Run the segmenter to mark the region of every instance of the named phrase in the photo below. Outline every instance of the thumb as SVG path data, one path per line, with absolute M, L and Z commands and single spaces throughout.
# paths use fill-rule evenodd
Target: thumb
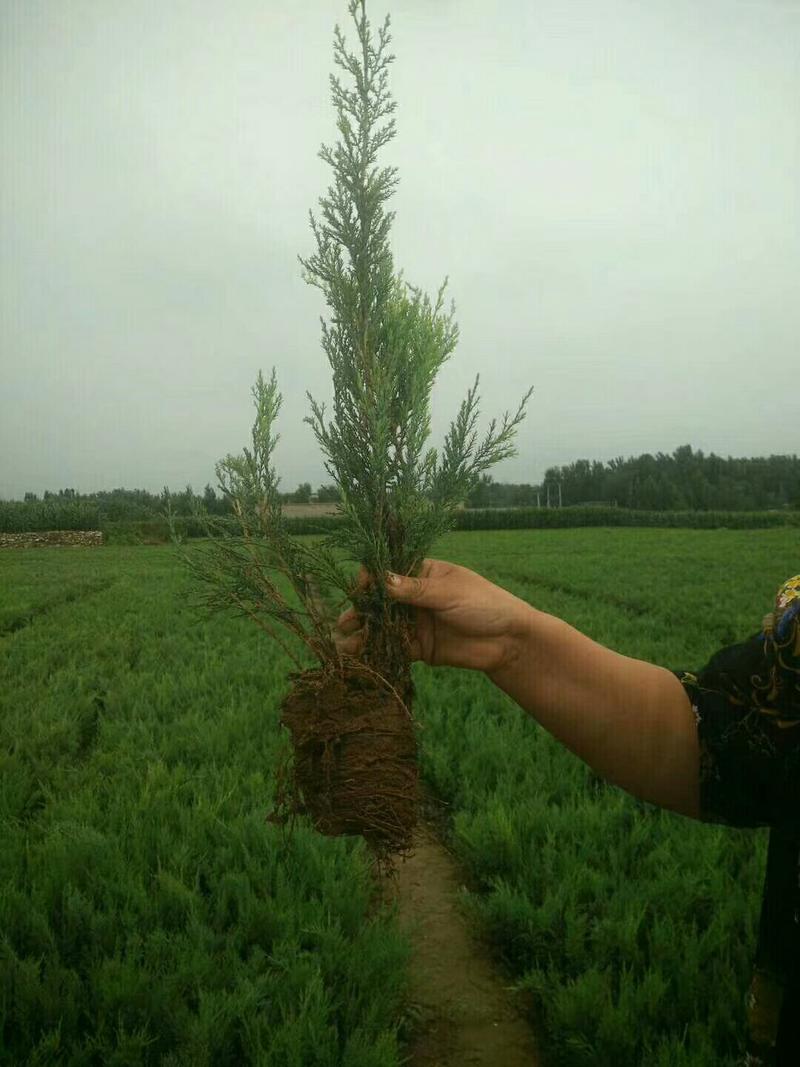
M 442 590 L 437 588 L 431 579 L 414 576 L 404 576 L 387 571 L 386 580 L 386 587 L 392 599 L 426 608 L 437 609 L 444 607 L 444 602 L 447 598 L 442 596 Z

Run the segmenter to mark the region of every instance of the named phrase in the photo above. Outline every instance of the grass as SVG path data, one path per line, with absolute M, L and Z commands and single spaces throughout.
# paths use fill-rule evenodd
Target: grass
M 8 630 L 0 643 L 0 848 L 4 857 L 0 901 L 0 1062 L 86 1064 L 268 1064 L 385 1067 L 398 1063 L 397 1021 L 401 1014 L 408 948 L 388 916 L 372 916 L 368 857 L 359 841 L 325 839 L 300 826 L 288 841 L 265 818 L 273 791 L 271 772 L 281 745 L 277 706 L 286 687 L 286 664 L 251 623 L 234 617 L 205 619 L 185 604 L 187 587 L 168 548 L 100 550 L 39 549 L 2 556 L 2 581 L 15 590 L 13 612 L 27 624 Z
M 518 989 L 534 994 L 547 1064 L 733 1065 L 741 1055 L 745 1038 L 744 997 L 749 984 L 759 916 L 768 830 L 737 829 L 692 821 L 642 802 L 603 782 L 481 675 L 455 671 L 433 672 L 416 665 L 420 713 L 424 722 L 423 772 L 453 813 L 451 845 L 472 876 L 462 903 Z M 718 648 L 756 633 L 781 581 L 800 570 L 797 535 L 791 531 L 570 530 L 450 536 L 440 554 L 472 568 L 619 652 L 673 669 L 695 669 Z
M 187 603 L 188 584 L 169 546 L 43 549 L 0 552 L 0 956 L 0 1063 L 333 1065 L 391 1067 L 401 1063 L 408 950 L 391 914 L 372 910 L 368 859 L 359 841 L 321 838 L 301 823 L 288 841 L 265 820 L 281 738 L 277 719 L 289 661 L 250 621 L 232 616 L 206 617 Z M 480 674 L 416 664 L 423 774 L 451 810 L 450 844 L 469 872 L 463 905 L 513 983 L 532 994 L 548 1064 L 726 1065 L 740 1055 L 768 832 L 706 825 L 646 805 L 602 782 Z M 433 554 L 465 564 L 618 651 L 677 669 L 699 667 L 717 647 L 756 632 L 780 582 L 800 569 L 796 529 L 720 531 L 603 528 L 455 533 L 443 539 Z

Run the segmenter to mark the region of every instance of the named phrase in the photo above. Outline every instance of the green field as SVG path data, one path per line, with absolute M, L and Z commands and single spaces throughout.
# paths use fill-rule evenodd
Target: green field
M 207 617 L 189 603 L 190 583 L 171 546 L 45 549 L 0 551 L 0 1064 L 254 1064 L 288 1067 L 389 1067 L 403 1062 L 408 948 L 391 913 L 373 907 L 368 854 L 358 840 L 321 838 L 301 822 L 289 840 L 265 820 L 272 792 L 272 768 L 284 744 L 277 720 L 290 660 L 251 621 L 230 615 Z M 480 674 L 416 664 L 422 774 L 450 811 L 449 843 L 466 868 L 463 904 L 517 988 L 531 991 L 547 1064 L 733 1065 L 741 1051 L 768 832 L 704 825 L 647 805 L 602 782 Z M 781 581 L 800 570 L 797 530 L 594 529 L 450 533 L 432 553 L 474 569 L 617 651 L 677 669 L 699 667 L 717 647 L 756 633 Z

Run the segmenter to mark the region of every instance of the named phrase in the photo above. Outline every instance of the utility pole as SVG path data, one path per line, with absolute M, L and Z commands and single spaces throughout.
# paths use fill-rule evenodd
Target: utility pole
M 562 485 L 560 480 L 558 484 L 559 494 L 559 508 L 561 508 L 562 504 Z
M 550 489 L 549 482 L 546 487 L 547 491 L 546 506 L 548 509 L 550 506 Z

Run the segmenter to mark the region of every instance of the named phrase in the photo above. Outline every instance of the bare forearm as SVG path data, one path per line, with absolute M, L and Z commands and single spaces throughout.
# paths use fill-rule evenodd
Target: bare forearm
M 530 607 L 520 624 L 513 661 L 488 677 L 599 775 L 641 799 L 694 818 L 699 818 L 699 747 L 696 724 L 691 705 L 679 681 L 667 669 L 622 655 L 602 646 L 559 619 Z

